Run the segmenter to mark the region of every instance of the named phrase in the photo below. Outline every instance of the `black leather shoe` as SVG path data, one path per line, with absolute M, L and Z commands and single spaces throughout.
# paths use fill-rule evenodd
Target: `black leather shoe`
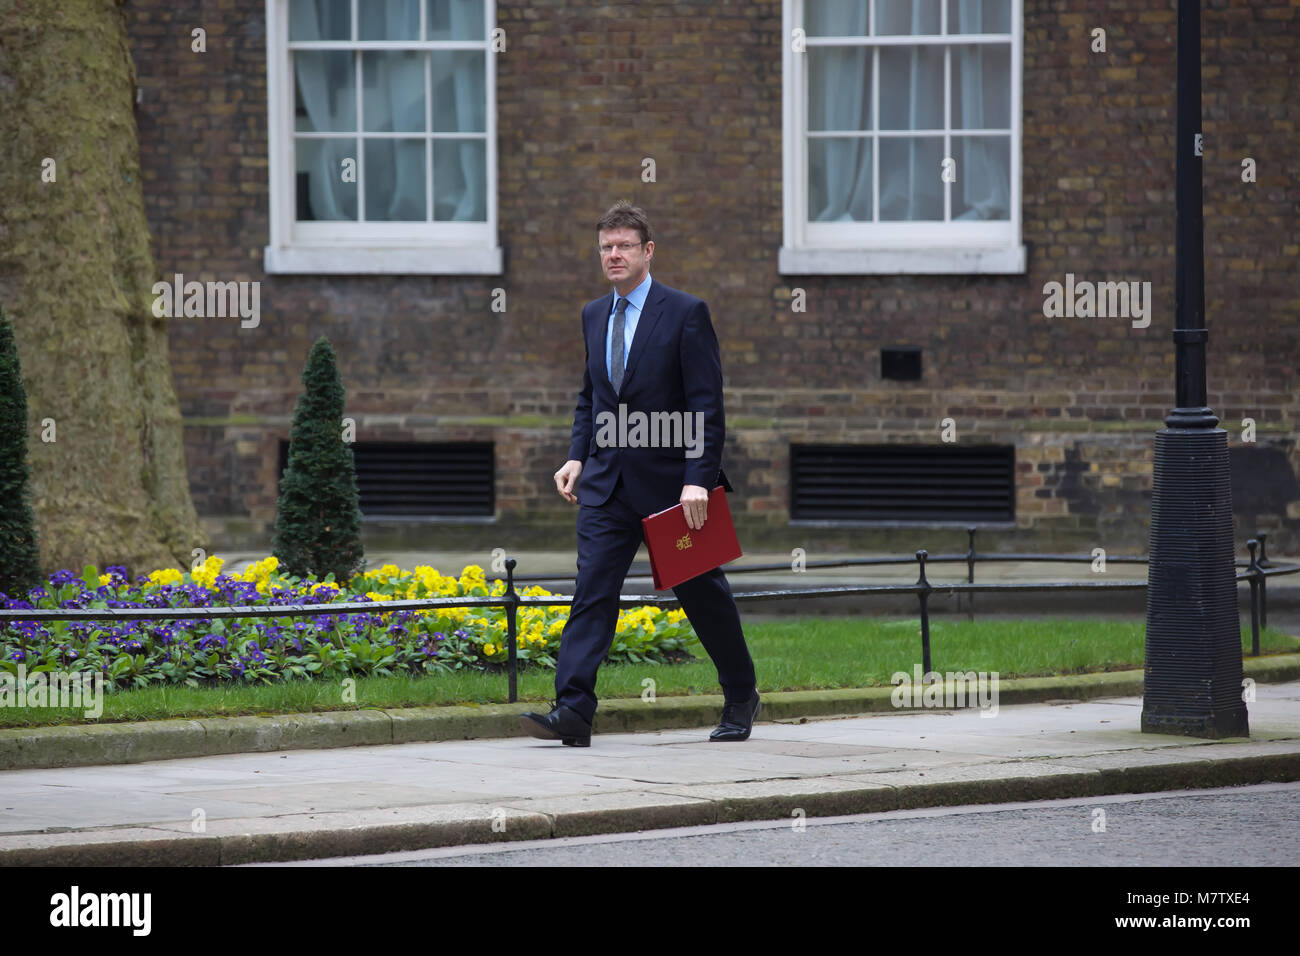
M 530 712 L 520 715 L 521 728 L 528 734 L 537 738 L 549 740 L 560 739 L 565 746 L 590 747 L 591 725 L 582 718 L 577 712 L 565 705 L 556 705 L 546 716 Z
M 724 708 L 720 724 L 710 735 L 710 741 L 743 741 L 749 738 L 753 725 L 761 710 L 761 702 L 756 688 L 751 699 L 744 703 L 727 703 Z

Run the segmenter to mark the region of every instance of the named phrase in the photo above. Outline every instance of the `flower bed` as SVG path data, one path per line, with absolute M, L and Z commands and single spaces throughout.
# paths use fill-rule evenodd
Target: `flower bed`
M 125 688 L 174 683 L 194 687 L 232 681 L 272 683 L 282 680 L 444 672 L 459 669 L 500 670 L 508 658 L 504 607 L 470 607 L 383 612 L 384 601 L 461 596 L 498 596 L 505 593 L 505 581 L 497 578 L 489 588 L 481 567 L 470 565 L 457 577 L 445 576 L 424 565 L 407 572 L 391 564 L 356 576 L 343 588 L 329 576 L 322 581 L 279 576 L 275 556 L 255 563 L 242 573 L 222 573 L 223 559 L 210 557 L 190 574 L 167 568 L 128 582 L 123 567 L 112 566 L 103 574 L 88 566 L 79 579 L 72 571 L 59 571 L 20 600 L 0 593 L 0 607 L 16 609 L 205 607 L 375 602 L 376 610 L 293 618 L 193 619 L 170 621 L 19 621 L 0 625 L 0 669 L 16 674 L 21 663 L 26 673 L 102 671 L 107 685 Z M 667 662 L 682 658 L 695 635 L 683 611 L 647 606 L 620 610 L 615 639 L 607 659 L 613 662 Z M 553 668 L 569 606 L 520 606 L 517 615 L 519 664 Z M 542 587 L 520 590 L 520 596 L 549 596 Z

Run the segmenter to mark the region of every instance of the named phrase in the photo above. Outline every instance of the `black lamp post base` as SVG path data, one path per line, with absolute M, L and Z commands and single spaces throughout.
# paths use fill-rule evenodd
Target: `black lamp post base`
M 1213 738 L 1248 736 L 1247 710 L 1242 697 L 1242 646 L 1233 555 L 1231 494 L 1226 431 L 1219 428 L 1162 428 L 1155 436 L 1146 629 L 1146 648 L 1141 731 Z
M 1248 716 L 1244 703 L 1240 708 L 1225 712 L 1213 713 L 1208 716 L 1153 713 L 1145 709 L 1141 715 L 1141 733 L 1156 733 L 1216 739 L 1249 737 Z

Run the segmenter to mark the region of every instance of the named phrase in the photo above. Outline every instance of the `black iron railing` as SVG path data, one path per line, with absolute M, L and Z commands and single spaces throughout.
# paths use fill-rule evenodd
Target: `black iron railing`
M 803 563 L 804 569 L 918 563 L 918 579 L 914 584 L 826 586 L 735 592 L 737 602 L 803 598 L 915 594 L 919 603 L 923 671 L 931 672 L 929 598 L 932 593 L 1025 592 L 1082 590 L 1145 590 L 1147 581 L 1061 582 L 975 584 L 975 563 L 999 561 L 1092 562 L 1093 555 L 981 554 L 974 550 L 975 527 L 968 527 L 969 543 L 967 553 L 930 556 L 924 548 L 915 552 L 914 558 L 894 557 L 848 559 Z M 69 609 L 0 609 L 0 626 L 9 621 L 74 620 L 162 620 L 313 616 L 346 613 L 387 613 L 408 610 L 431 610 L 444 607 L 504 607 L 506 616 L 508 701 L 517 702 L 517 615 L 520 605 L 572 605 L 573 595 L 521 596 L 515 589 L 516 582 L 565 580 L 567 576 L 543 575 L 515 576 L 516 559 L 506 559 L 506 589 L 501 596 L 439 598 L 322 604 L 290 604 L 226 607 Z M 1266 581 L 1270 576 L 1300 573 L 1300 565 L 1274 565 L 1265 553 L 1266 532 L 1246 541 L 1251 558 L 1233 562 L 1246 570 L 1236 573 L 1236 581 L 1249 583 L 1252 633 L 1252 656 L 1259 656 L 1260 629 L 1267 626 Z M 926 563 L 958 563 L 967 563 L 967 583 L 932 585 L 926 577 Z M 679 604 L 673 595 L 620 595 L 618 607 Z M 727 567 L 726 574 L 790 571 L 789 563 Z M 1106 556 L 1107 563 L 1147 563 L 1147 557 Z

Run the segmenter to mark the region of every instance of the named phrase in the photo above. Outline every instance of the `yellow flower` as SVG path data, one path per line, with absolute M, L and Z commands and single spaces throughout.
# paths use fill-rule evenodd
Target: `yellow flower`
M 150 583 L 161 585 L 174 584 L 180 582 L 184 576 L 179 570 L 172 568 L 164 568 L 154 571 L 149 576 Z
M 496 646 L 490 643 L 485 645 L 483 649 L 485 654 L 489 656 L 496 653 Z
M 112 583 L 112 575 L 108 574 L 103 574 L 99 575 L 99 585 L 108 585 Z

